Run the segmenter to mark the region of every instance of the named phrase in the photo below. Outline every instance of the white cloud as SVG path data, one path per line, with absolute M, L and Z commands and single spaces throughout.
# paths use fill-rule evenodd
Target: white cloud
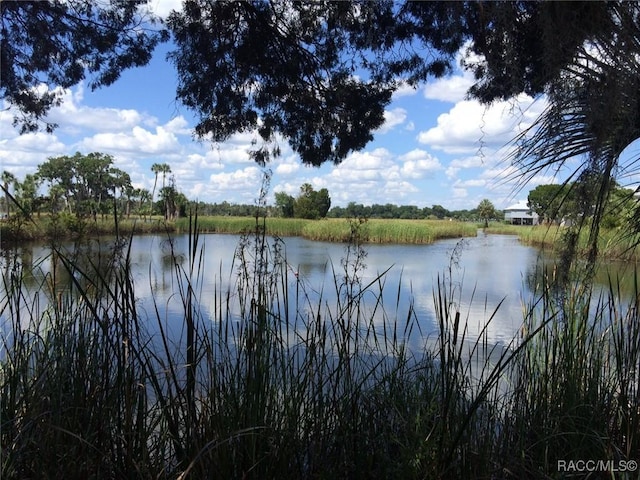
M 157 15 L 162 19 L 166 19 L 169 14 L 172 10 L 181 11 L 182 9 L 182 0 L 151 0 L 147 5 L 152 12 Z
M 454 199 L 463 199 L 467 197 L 468 193 L 466 189 L 464 188 L 457 187 L 453 187 L 452 190 L 452 195 Z
M 348 171 L 358 171 L 379 170 L 388 167 L 391 163 L 391 154 L 386 148 L 377 148 L 372 151 L 355 152 L 350 155 L 340 164 L 332 172 L 344 173 Z
M 152 154 L 164 154 L 177 151 L 181 148 L 175 135 L 161 126 L 156 127 L 155 133 L 149 131 L 139 126 L 134 126 L 130 132 L 108 133 L 99 133 L 91 137 L 85 138 L 80 144 L 83 150 L 94 151 L 99 151 L 108 153 L 115 152 L 120 152 Z
M 459 179 L 454 182 L 454 186 L 457 187 L 483 187 L 487 185 L 487 180 L 485 179 L 475 179 L 461 180 Z
M 428 83 L 423 90 L 423 94 L 426 99 L 454 103 L 459 102 L 465 99 L 469 88 L 474 84 L 474 81 L 472 73 L 465 71 L 462 74 L 436 79 Z
M 376 132 L 383 134 L 387 133 L 397 126 L 401 124 L 405 121 L 407 117 L 407 113 L 405 109 L 401 108 L 396 108 L 392 110 L 385 110 L 384 113 L 385 122 Z
M 185 118 L 180 115 L 173 118 L 166 123 L 164 127 L 166 130 L 172 133 L 182 135 L 192 135 L 192 130 Z
M 445 169 L 445 175 L 450 179 L 457 177 L 458 173 L 460 170 L 460 168 L 450 166 Z
M 79 85 L 74 93 L 69 89 L 63 90 L 62 102 L 60 106 L 52 108 L 46 120 L 60 125 L 61 130 L 67 132 L 76 132 L 86 129 L 101 132 L 116 132 L 132 128 L 139 125 L 145 125 L 151 127 L 157 125 L 157 118 L 141 113 L 134 109 L 99 108 L 86 106 L 81 103 L 84 97 L 83 88 Z
M 518 133 L 530 126 L 535 117 L 536 119 L 545 102 L 535 102 L 529 96 L 521 95 L 513 102 L 497 102 L 490 106 L 483 106 L 479 102 L 467 100 L 459 102 L 448 112 L 440 115 L 437 120 L 437 126 L 420 132 L 416 139 L 421 143 L 452 154 L 469 153 L 476 151 L 480 148 L 490 147 L 497 148 L 504 146 L 514 139 Z
M 300 161 L 294 161 L 283 163 L 278 164 L 275 170 L 276 173 L 280 175 L 287 176 L 291 175 L 299 171 L 300 167 Z
M 422 178 L 425 174 L 429 174 L 442 169 L 442 166 L 437 158 L 433 157 L 426 151 L 419 149 L 415 149 L 399 157 L 399 160 L 403 162 L 400 172 L 403 177 L 414 178 Z
M 257 191 L 257 187 L 260 185 L 260 181 L 262 177 L 262 172 L 258 167 L 252 166 L 246 168 L 229 172 L 225 172 L 213 174 L 209 177 L 210 190 L 213 192 L 222 193 L 231 190 L 239 191 L 244 189 L 251 188 Z
M 414 95 L 417 91 L 417 88 L 410 85 L 406 82 L 401 82 L 397 90 L 394 91 L 392 95 L 392 100 L 402 97 Z
M 472 156 L 470 157 L 458 158 L 451 161 L 449 166 L 460 168 L 468 168 L 481 167 L 485 165 L 485 162 L 482 157 L 478 156 Z

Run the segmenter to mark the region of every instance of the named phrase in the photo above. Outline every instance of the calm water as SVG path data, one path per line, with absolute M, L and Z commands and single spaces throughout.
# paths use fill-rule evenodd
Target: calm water
M 363 285 L 367 285 L 388 269 L 386 273 L 364 297 L 364 305 L 373 312 L 374 298 L 383 283 L 382 297 L 388 319 L 404 322 L 412 304 L 422 334 L 412 337 L 412 346 L 419 349 L 424 337 L 437 332 L 434 299 L 438 278 L 445 278 L 452 286 L 454 294 L 452 300 L 459 306 L 462 319 L 467 324 L 470 339 L 475 338 L 494 313 L 494 309 L 501 304 L 484 333 L 490 343 L 507 343 L 517 334 L 522 322 L 524 302 L 529 301 L 541 260 L 539 250 L 520 244 L 516 236 L 486 235 L 480 232 L 476 238 L 446 240 L 430 245 L 366 245 L 365 269 L 358 271 Z M 169 328 L 182 328 L 183 311 L 175 278 L 175 266 L 171 254 L 172 248 L 164 236 L 149 235 L 132 238 L 131 257 L 136 293 L 142 317 L 155 318 L 156 306 Z M 286 257 L 290 293 L 304 291 L 310 305 L 335 305 L 337 279 L 339 283 L 344 276 L 343 260 L 347 257 L 346 245 L 311 241 L 291 236 L 284 240 L 283 251 Z M 203 275 L 199 295 L 203 316 L 215 322 L 217 308 L 215 299 L 229 290 L 234 293 L 238 263 L 234 259 L 240 240 L 238 235 L 201 235 Z M 42 245 L 24 245 L 15 249 L 3 251 L 2 265 L 5 278 L 16 260 L 36 274 L 26 282 L 27 288 L 35 288 L 55 267 L 47 247 Z M 83 247 L 94 263 L 101 263 L 100 252 L 113 241 L 104 238 Z M 186 234 L 174 237 L 173 252 L 183 259 L 181 266 L 187 266 L 188 240 Z M 384 315 L 379 310 L 371 316 L 382 326 Z

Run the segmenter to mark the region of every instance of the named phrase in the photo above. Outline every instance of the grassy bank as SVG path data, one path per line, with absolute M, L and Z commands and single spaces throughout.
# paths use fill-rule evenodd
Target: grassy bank
M 126 236 L 131 234 L 164 233 L 175 231 L 175 225 L 171 222 L 165 222 L 163 218 L 158 216 L 149 218 L 121 218 L 116 223 L 112 217 L 99 218 L 95 220 L 89 219 L 79 219 L 72 215 L 65 214 L 54 216 L 44 214 L 28 220 L 22 220 L 15 218 L 0 222 L 0 240 L 14 242 L 36 240 L 54 240 L 117 234 Z
M 213 298 L 200 298 L 200 284 L 218 273 L 202 270 L 198 233 L 191 231 L 187 257 L 175 257 L 174 308 L 181 312 L 177 335 L 170 336 L 162 304 L 150 312 L 138 309 L 125 238 L 118 244 L 105 269 L 73 258 L 73 252 L 56 252 L 51 262 L 56 265 L 39 286 L 26 288 L 21 264 L 11 265 L 3 281 L 6 293 L 0 302 L 3 319 L 0 372 L 1 478 L 111 478 L 162 479 L 237 478 L 347 479 L 392 478 L 562 478 L 575 472 L 559 470 L 560 463 L 580 460 L 609 461 L 616 478 L 637 478 L 630 461 L 640 458 L 640 332 L 638 276 L 631 303 L 619 297 L 614 282 L 607 294 L 595 299 L 578 284 L 560 292 L 548 276 L 524 310 L 522 334 L 506 349 L 467 337 L 465 306 L 454 265 L 442 273 L 436 292 L 415 292 L 432 296 L 440 332 L 421 353 L 407 351 L 404 340 L 421 329 L 410 304 L 384 304 L 382 292 L 386 287 L 383 275 L 367 285 L 360 282 L 364 251 L 358 242 L 347 245 L 342 270 L 335 272 L 333 285 L 315 286 L 290 277 L 280 243 L 259 235 L 244 236 L 238 246 L 230 291 L 219 288 Z M 309 302 L 309 289 L 335 289 L 335 303 Z M 62 286 L 56 272 L 65 270 L 70 283 Z M 373 321 L 373 312 L 383 312 L 383 321 Z M 41 302 L 34 289 L 54 301 Z M 358 239 L 360 226 L 354 225 L 353 239 Z
M 431 243 L 439 239 L 476 236 L 477 226 L 470 223 L 439 220 L 387 220 L 371 219 L 359 228 L 361 239 L 370 243 L 425 244 Z M 113 219 L 79 220 L 72 216 L 60 216 L 56 218 L 43 216 L 30 222 L 5 222 L 0 224 L 0 238 L 9 241 L 58 239 L 85 236 L 114 235 L 116 231 L 116 224 Z M 284 237 L 289 236 L 299 236 L 318 241 L 349 242 L 352 235 L 352 224 L 358 220 L 333 219 L 313 220 L 270 217 L 265 219 L 266 231 L 268 235 Z M 189 228 L 189 218 L 182 218 L 166 222 L 160 216 L 149 219 L 119 219 L 117 227 L 121 235 L 150 233 L 187 232 Z M 200 217 L 198 221 L 202 232 L 240 234 L 256 231 L 256 220 L 252 217 L 215 216 L 217 217 Z
M 558 252 L 567 229 L 558 225 L 521 226 L 502 224 L 493 224 L 484 231 L 490 233 L 518 235 L 522 243 Z M 640 256 L 634 246 L 640 242 L 640 236 L 636 235 L 632 236 L 621 230 L 601 229 L 598 239 L 598 249 L 600 257 L 611 260 L 626 260 L 636 262 L 640 261 Z M 578 241 L 578 255 L 587 252 L 588 238 L 588 232 L 584 229 L 580 234 Z

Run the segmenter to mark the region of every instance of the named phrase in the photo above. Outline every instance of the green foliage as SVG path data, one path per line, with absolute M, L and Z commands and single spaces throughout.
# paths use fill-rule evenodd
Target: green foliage
M 465 221 L 472 220 L 472 215 L 468 210 L 454 211 L 450 211 L 440 205 L 436 205 L 420 208 L 414 205 L 375 204 L 371 205 L 365 205 L 354 202 L 349 202 L 346 208 L 338 207 L 334 207 L 329 211 L 329 216 L 333 218 L 368 218 L 391 219 L 437 219 L 452 218 Z
M 223 478 L 440 478 L 557 478 L 558 460 L 587 459 L 611 460 L 616 467 L 640 453 L 638 371 L 640 360 L 640 321 L 637 307 L 639 275 L 632 275 L 633 291 L 629 305 L 620 296 L 616 279 L 599 299 L 583 283 L 559 292 L 551 276 L 541 276 L 539 292 L 526 307 L 521 335 L 507 345 L 492 345 L 483 339 L 497 311 L 488 309 L 478 340 L 472 339 L 467 326 L 478 321 L 466 312 L 456 269 L 456 249 L 433 294 L 438 333 L 426 341 L 424 351 L 411 353 L 406 342 L 423 331 L 411 305 L 385 295 L 385 273 L 363 282 L 366 257 L 361 241 L 369 221 L 350 222 L 351 239 L 332 285 L 314 286 L 291 276 L 280 240 L 269 241 L 263 234 L 244 236 L 237 248 L 229 289 L 219 288 L 214 298 L 201 298 L 197 293 L 208 278 L 202 262 L 197 224 L 192 221 L 186 254 L 168 239 L 176 292 L 170 304 L 145 312 L 139 308 L 126 238 L 116 239 L 108 254 L 99 255 L 91 248 L 68 252 L 54 248 L 47 275 L 15 263 L 6 277 L 2 313 L 10 313 L 0 340 L 4 354 L 0 366 L 2 478 L 206 478 L 213 472 Z M 173 337 L 165 327 L 164 307 L 178 309 L 184 322 Z M 312 292 L 335 289 L 333 305 L 323 296 L 315 302 Z M 160 330 L 154 337 L 147 328 L 152 322 Z
M 488 227 L 489 220 L 498 218 L 498 213 L 495 208 L 493 204 L 487 199 L 483 199 L 479 204 L 476 210 L 477 210 L 478 215 L 484 222 L 484 226 Z
M 91 153 L 85 156 L 78 152 L 73 156 L 51 157 L 45 162 L 38 166 L 37 177 L 49 185 L 49 199 L 52 213 L 62 210 L 74 214 L 79 218 L 91 217 L 96 218 L 98 214 L 106 214 L 109 210 L 109 200 L 115 198 L 116 190 L 123 191 L 130 188 L 131 182 L 128 174 L 112 166 L 114 158 L 109 155 L 100 153 Z M 64 201 L 63 205 L 59 204 L 59 198 Z
M 0 96 L 21 113 L 14 117 L 14 124 L 20 125 L 22 133 L 37 130 L 51 108 L 60 103 L 63 92 L 53 87 L 69 88 L 87 78 L 91 90 L 109 85 L 116 81 L 124 69 L 147 64 L 156 45 L 169 37 L 166 31 L 153 29 L 158 20 L 143 10 L 144 0 L 96 2 L 81 0 L 72 0 L 64 2 L 44 1 L 31 2 L 17 1 L 3 1 L 0 5 L 2 20 L 2 30 L 0 82 Z M 46 121 L 45 126 L 47 131 L 51 131 L 57 126 Z M 47 89 L 40 87 L 43 82 Z
M 319 191 L 315 191 L 311 185 L 305 182 L 300 188 L 300 192 L 293 206 L 294 216 L 298 218 L 315 219 L 326 217 L 331 204 L 331 200 L 327 189 L 323 188 Z
M 618 187 L 614 187 L 609 196 L 602 221 L 603 228 L 608 229 L 623 229 L 628 228 L 633 225 L 633 217 L 639 214 L 640 208 L 638 201 L 634 196 L 634 190 Z M 640 232 L 640 230 L 635 230 L 632 226 L 631 231 Z
M 289 195 L 284 192 L 275 192 L 275 206 L 279 211 L 282 217 L 287 218 L 294 218 L 294 212 L 295 198 Z
M 363 148 L 372 138 L 372 132 L 384 122 L 384 108 L 390 101 L 394 85 L 381 74 L 375 83 L 356 77 L 347 56 L 366 68 L 357 50 L 347 50 L 350 43 L 369 25 L 370 14 L 390 20 L 394 17 L 390 4 L 376 3 L 353 4 L 349 2 L 337 3 L 309 4 L 258 2 L 212 2 L 197 0 L 191 2 L 180 12 L 171 13 L 167 21 L 177 48 L 169 55 L 178 70 L 178 98 L 200 116 L 195 131 L 201 137 L 211 136 L 215 141 L 224 141 L 234 132 L 257 129 L 264 142 L 273 142 L 276 132 L 284 136 L 306 164 L 319 165 L 326 161 L 341 162 L 349 152 Z M 368 37 L 380 45 L 368 44 L 382 53 L 383 43 L 375 33 Z M 261 162 L 268 160 L 267 149 L 258 149 L 262 154 L 255 158 Z M 369 63 L 369 70 L 377 70 L 381 60 Z
M 360 240 L 366 243 L 427 244 L 445 238 L 467 237 L 476 235 L 477 229 L 475 224 L 451 221 L 427 220 L 423 221 L 405 220 L 390 220 L 368 219 L 360 231 Z M 295 218 L 289 219 L 274 217 L 269 217 L 264 220 L 266 234 L 280 237 L 293 236 L 301 236 L 312 240 L 340 242 L 349 243 L 351 236 L 350 222 L 343 219 L 329 219 L 320 222 L 308 219 Z M 203 232 L 244 234 L 253 231 L 255 227 L 255 219 L 248 217 L 240 217 L 223 216 L 219 217 L 199 217 L 199 227 Z M 188 231 L 188 219 L 184 218 L 175 222 L 176 231 L 183 232 Z
M 551 184 L 547 185 L 540 185 L 529 192 L 528 199 L 528 205 L 530 209 L 538 215 L 541 223 L 550 222 L 558 222 L 565 216 L 565 212 L 570 209 L 566 206 L 570 201 L 569 195 L 571 189 L 566 185 Z

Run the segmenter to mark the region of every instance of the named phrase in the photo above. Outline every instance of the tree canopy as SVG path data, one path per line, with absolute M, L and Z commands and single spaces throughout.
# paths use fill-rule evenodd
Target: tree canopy
M 372 131 L 381 125 L 391 93 L 404 82 L 414 84 L 451 71 L 456 52 L 468 45 L 468 66 L 474 73 L 477 81 L 470 90 L 470 95 L 486 103 L 524 93 L 535 96 L 547 93 L 553 106 L 563 105 L 572 92 L 591 91 L 581 119 L 587 128 L 602 132 L 602 138 L 617 145 L 617 152 L 638 136 L 637 93 L 638 34 L 638 2 L 328 2 L 300 3 L 264 1 L 242 2 L 188 0 L 182 12 L 174 12 L 167 21 L 178 47 L 170 54 L 179 74 L 178 99 L 201 116 L 195 132 L 202 137 L 221 141 L 238 131 L 257 130 L 267 145 L 277 132 L 286 138 L 305 163 L 319 165 L 326 161 L 340 162 L 349 152 L 362 148 L 372 137 Z M 601 120 L 613 112 L 618 120 L 612 124 L 629 123 L 635 128 L 613 140 L 614 127 L 607 134 Z M 623 88 L 608 106 L 599 103 L 619 80 Z M 261 163 L 269 157 L 269 150 L 260 146 L 254 155 Z M 590 149 L 596 148 L 596 137 L 589 139 Z
M 168 32 L 154 27 L 158 20 L 140 7 L 148 2 L 144 0 L 111 0 L 98 2 L 91 0 L 41 1 L 3 0 L 0 4 L 1 20 L 0 59 L 0 96 L 20 113 L 14 117 L 14 124 L 19 125 L 22 132 L 39 130 L 42 121 L 47 131 L 52 131 L 57 126 L 44 120 L 51 107 L 60 104 L 62 91 L 56 87 L 68 88 L 87 78 L 90 88 L 94 89 L 111 84 L 118 79 L 123 69 L 144 65 L 149 62 L 153 50 L 160 41 L 168 39 Z
M 499 215 L 492 202 L 487 199 L 483 199 L 479 204 L 477 208 L 478 215 L 483 221 L 486 228 L 489 224 L 489 220 L 498 218 Z
M 594 206 L 590 219 L 593 247 L 611 188 L 610 177 L 637 172 L 638 158 L 621 167 L 620 155 L 629 144 L 640 137 L 640 2 L 489 2 L 481 1 L 447 2 L 378 1 L 324 2 L 186 0 L 181 11 L 172 13 L 166 21 L 176 47 L 168 56 L 177 69 L 177 99 L 196 113 L 198 120 L 195 131 L 199 138 L 222 142 L 236 132 L 258 132 L 252 155 L 259 164 L 279 153 L 278 140 L 283 137 L 306 164 L 340 163 L 350 152 L 364 148 L 384 121 L 384 111 L 394 91 L 404 84 L 415 85 L 453 71 L 456 54 L 464 48 L 463 65 L 476 76 L 468 95 L 484 103 L 512 99 L 523 93 L 536 97 L 545 96 L 548 106 L 541 116 L 516 140 L 511 162 L 519 167 L 517 174 L 521 187 L 537 173 L 560 169 L 577 156 L 582 160 L 570 179 L 585 184 L 585 205 Z M 89 76 L 92 89 L 115 81 L 122 69 L 146 63 L 154 46 L 168 35 L 162 30 L 147 30 L 139 7 L 145 2 L 70 0 L 66 2 L 2 2 L 2 96 L 24 114 L 18 121 L 24 131 L 33 130 L 60 97 L 56 90 L 37 88 L 42 83 L 68 87 Z
M 84 155 L 78 152 L 73 157 L 67 156 L 51 157 L 45 162 L 38 166 L 37 176 L 40 180 L 48 183 L 49 187 L 51 208 L 55 211 L 58 197 L 63 199 L 65 208 L 69 213 L 75 213 L 78 218 L 90 216 L 96 217 L 98 213 L 105 213 L 109 207 L 107 201 L 114 198 L 117 189 L 123 191 L 131 186 L 130 176 L 125 172 L 113 166 L 113 156 L 95 152 Z

